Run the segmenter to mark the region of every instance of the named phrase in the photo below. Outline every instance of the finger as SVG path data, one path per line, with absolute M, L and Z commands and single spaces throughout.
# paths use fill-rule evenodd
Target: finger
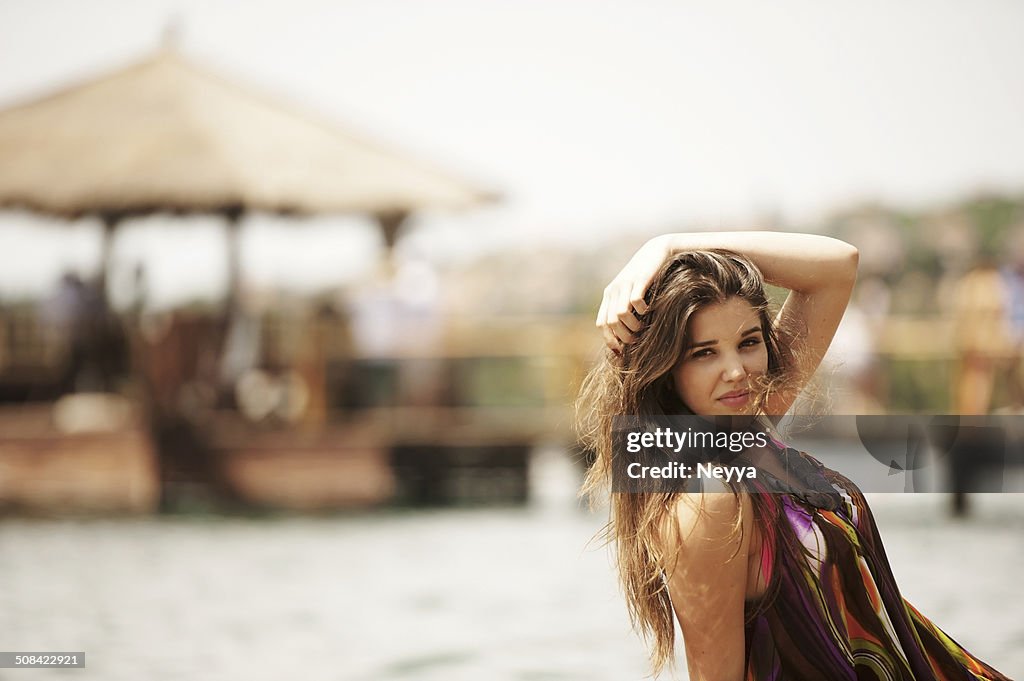
M 606 286 L 603 292 L 603 297 L 598 316 L 598 325 L 604 325 L 610 324 L 614 319 L 615 314 L 614 309 L 616 302 L 620 296 L 620 286 L 614 281 Z
M 612 349 L 621 345 L 621 341 L 616 335 L 611 326 L 617 321 L 615 317 L 610 314 L 610 298 L 606 296 L 600 308 L 596 322 L 596 326 L 605 338 L 606 342 Z
M 616 337 L 609 327 L 603 325 L 601 328 L 605 341 L 606 346 L 616 354 L 619 355 L 623 347 L 624 347 L 620 340 Z
M 613 323 L 609 325 L 610 330 L 619 341 L 624 344 L 627 344 L 633 341 L 634 337 L 633 333 L 620 321 L 617 318 Z
M 603 329 L 606 325 L 606 317 L 608 302 L 607 294 L 602 300 L 596 319 L 595 324 L 598 329 Z
M 642 326 L 634 314 L 630 302 L 630 288 L 624 288 L 617 293 L 617 299 L 614 307 L 615 315 L 615 319 L 611 321 L 613 328 L 618 336 L 625 342 L 631 342 L 632 338 L 632 333 L 640 330 Z M 625 333 L 630 334 L 628 339 L 620 333 L 620 329 L 624 329 Z
M 631 312 L 631 308 L 629 300 L 631 287 L 628 285 L 621 287 L 616 291 L 612 310 L 616 318 L 620 318 L 625 313 Z
M 618 314 L 617 321 L 621 323 L 634 333 L 640 331 L 643 325 L 631 310 Z
M 630 304 L 637 314 L 642 315 L 646 313 L 648 309 L 648 306 L 645 300 L 646 284 L 634 283 L 630 293 Z

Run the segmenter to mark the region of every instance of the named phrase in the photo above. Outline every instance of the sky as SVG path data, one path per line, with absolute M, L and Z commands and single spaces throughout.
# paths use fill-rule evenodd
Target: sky
M 215 72 L 439 166 L 505 197 L 499 205 L 458 215 L 432 214 L 416 218 L 402 252 L 439 262 L 464 260 L 493 250 L 538 245 L 591 249 L 626 231 L 641 240 L 670 226 L 751 227 L 769 215 L 804 224 L 831 209 L 869 199 L 916 207 L 951 202 L 979 190 L 1020 191 L 1024 184 L 1024 40 L 1024 3 L 1007 1 L 815 3 L 536 0 L 271 0 L 260 2 L 133 0 L 0 0 L 0 107 L 14 104 L 143 58 L 157 48 L 167 25 L 177 24 L 181 52 Z M 310 290 L 366 275 L 381 247 L 373 226 L 358 217 L 323 217 L 297 223 L 256 214 L 247 219 L 242 248 L 243 274 L 253 284 Z M 144 262 L 153 295 L 164 303 L 219 294 L 226 281 L 223 234 L 217 219 L 156 217 L 129 226 L 115 244 L 115 268 L 123 274 Z M 69 267 L 89 272 L 98 262 L 98 228 L 87 222 L 74 226 L 11 212 L 0 214 L 0 297 L 41 294 Z

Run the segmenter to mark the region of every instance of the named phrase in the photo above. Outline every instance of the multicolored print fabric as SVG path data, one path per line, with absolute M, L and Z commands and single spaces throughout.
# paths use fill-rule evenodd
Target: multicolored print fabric
M 771 475 L 743 481 L 753 503 L 762 539 L 761 568 L 769 586 L 763 596 L 747 603 L 746 646 L 746 678 L 750 681 L 947 681 L 1008 680 L 1005 676 L 976 658 L 901 597 L 865 497 L 853 483 L 807 454 L 788 448 L 773 432 L 772 441 L 780 456 L 800 456 L 839 496 L 779 493 Z

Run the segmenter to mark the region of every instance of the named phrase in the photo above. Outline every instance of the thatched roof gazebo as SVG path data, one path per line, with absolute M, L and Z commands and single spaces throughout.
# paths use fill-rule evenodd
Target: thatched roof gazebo
M 250 210 L 292 215 L 359 213 L 375 216 L 388 245 L 393 245 L 399 226 L 412 211 L 431 208 L 460 209 L 489 201 L 495 197 L 438 170 L 368 142 L 338 127 L 274 102 L 269 97 L 243 89 L 192 64 L 173 49 L 164 49 L 153 57 L 113 73 L 0 112 L 0 208 L 21 208 L 59 217 L 99 216 L 106 228 L 102 272 L 107 272 L 111 236 L 122 219 L 155 212 L 224 214 L 231 231 L 229 304 L 236 299 L 239 281 L 237 227 L 241 215 Z

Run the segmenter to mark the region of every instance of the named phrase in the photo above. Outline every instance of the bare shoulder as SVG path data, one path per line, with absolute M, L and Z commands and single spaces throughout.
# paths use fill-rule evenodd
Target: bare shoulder
M 669 533 L 665 540 L 665 575 L 672 606 L 683 635 L 690 678 L 741 679 L 743 672 L 745 596 L 747 590 L 748 556 L 753 519 L 752 505 L 748 493 L 734 493 L 723 485 L 723 489 L 683 495 L 675 499 L 671 508 Z
M 675 499 L 669 514 L 669 523 L 662 535 L 666 557 L 673 557 L 673 562 L 681 560 L 692 568 L 697 567 L 702 563 L 716 564 L 725 554 L 745 558 L 754 521 L 752 504 L 748 494 L 743 492 L 735 493 L 723 483 L 712 481 L 703 492 L 682 494 Z
M 674 501 L 671 515 L 681 530 L 689 530 L 688 534 L 695 531 L 715 534 L 735 526 L 737 512 L 746 517 L 751 509 L 749 495 L 744 492 L 734 493 L 724 482 L 717 480 L 710 480 L 705 483 L 705 489 L 700 492 L 680 494 Z M 743 522 L 748 518 L 744 517 L 739 522 Z

